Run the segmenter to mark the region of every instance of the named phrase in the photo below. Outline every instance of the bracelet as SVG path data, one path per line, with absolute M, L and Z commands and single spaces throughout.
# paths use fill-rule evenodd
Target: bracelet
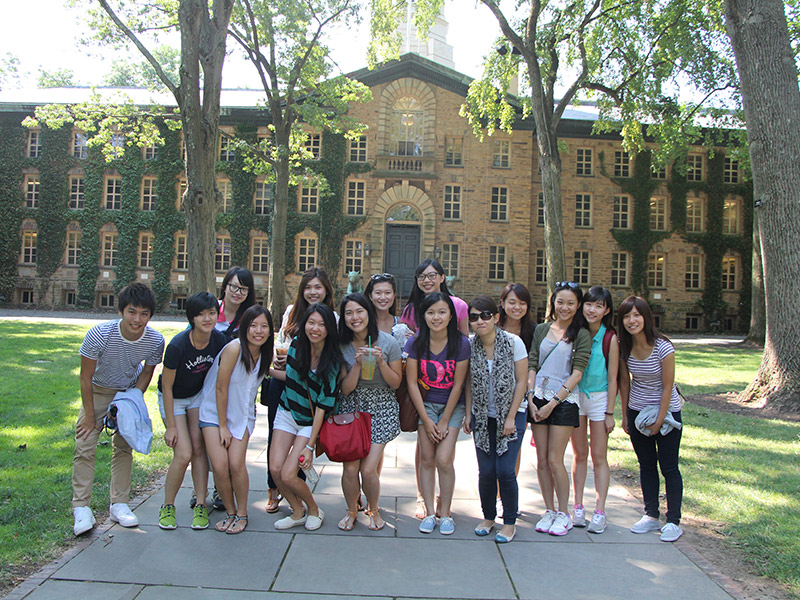
M 310 446 L 307 444 L 306 444 L 305 448 L 313 452 L 315 451 L 315 448 Z
M 562 385 L 562 389 L 565 389 L 568 393 L 569 394 L 573 393 L 571 391 L 571 390 L 564 385 Z
M 605 415 L 608 416 L 614 416 L 614 413 L 612 412 L 605 412 Z

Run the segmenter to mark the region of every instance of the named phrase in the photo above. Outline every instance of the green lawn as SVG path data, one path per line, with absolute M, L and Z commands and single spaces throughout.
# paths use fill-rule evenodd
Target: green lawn
M 693 405 L 689 401 L 683 411 L 684 429 L 681 447 L 681 469 L 684 481 L 683 514 L 723 524 L 722 531 L 728 533 L 730 543 L 747 554 L 758 572 L 788 585 L 800 597 L 800 541 L 794 527 L 800 520 L 800 423 L 779 420 L 753 418 L 722 412 Z M 683 345 L 676 349 L 676 378 L 686 394 L 738 391 L 744 388 L 758 369 L 761 352 L 738 348 L 729 349 Z M 618 426 L 611 437 L 609 459 L 613 465 L 638 472 L 638 466 L 627 437 Z
M 56 556 L 66 541 L 72 538 L 71 489 L 71 467 L 74 442 L 74 426 L 80 405 L 78 349 L 89 326 L 0 321 L 0 416 L 0 580 L 8 583 L 18 566 L 42 562 Z M 134 453 L 133 488 L 146 484 L 154 472 L 167 466 L 172 454 L 162 441 L 163 427 L 159 418 L 154 383 L 146 396 L 154 429 L 154 442 L 149 456 Z M 110 444 L 102 444 L 98 449 L 92 507 L 97 512 L 107 512 L 109 501 Z M 154 326 L 169 339 L 179 330 L 154 321 Z M 110 439 L 101 433 L 101 442 Z

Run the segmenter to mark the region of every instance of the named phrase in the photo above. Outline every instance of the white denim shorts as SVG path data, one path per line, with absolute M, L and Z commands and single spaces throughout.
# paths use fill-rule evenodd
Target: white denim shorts
M 589 421 L 604 421 L 605 419 L 608 403 L 607 401 L 608 395 L 607 391 L 589 393 L 588 395 L 579 390 L 579 416 L 588 416 Z
M 197 394 L 188 398 L 181 399 L 177 398 L 173 398 L 173 415 L 186 415 L 187 409 L 199 409 L 202 399 L 202 390 Z M 158 391 L 158 404 L 160 413 L 162 420 L 166 418 L 164 407 L 162 391 Z
M 310 438 L 312 431 L 312 426 L 302 426 L 298 425 L 289 411 L 285 410 L 282 406 L 278 406 L 277 411 L 273 425 L 273 430 L 277 429 L 283 431 L 290 433 L 298 437 Z

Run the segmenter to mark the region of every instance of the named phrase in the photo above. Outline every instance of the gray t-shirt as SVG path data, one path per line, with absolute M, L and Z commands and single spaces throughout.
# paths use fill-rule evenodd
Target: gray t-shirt
M 557 343 L 546 338 L 541 341 L 539 352 L 540 362 L 539 360 L 540 369 L 537 373 L 535 383 L 535 396 L 549 400 L 556 395 L 561 387 L 571 375 L 570 364 L 572 353 L 572 343 L 561 340 Z M 578 403 L 577 395 L 574 390 L 564 401 Z
M 390 334 L 379 331 L 377 344 L 374 344 L 381 348 L 384 360 L 388 363 L 390 363 L 401 359 L 401 350 L 399 345 L 395 338 Z M 376 366 L 373 379 L 369 380 L 359 380 L 358 386 L 378 388 L 379 387 L 389 387 L 383 378 L 379 368 Z M 343 345 L 341 349 L 344 359 L 347 364 L 349 370 L 354 365 L 355 359 L 356 345 L 352 344 Z

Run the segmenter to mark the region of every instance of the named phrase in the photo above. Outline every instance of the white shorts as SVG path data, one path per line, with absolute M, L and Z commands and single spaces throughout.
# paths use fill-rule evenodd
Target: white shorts
M 589 393 L 588 395 L 579 390 L 579 416 L 588 416 L 589 421 L 604 421 L 605 419 L 608 404 L 607 399 L 608 395 L 607 391 Z
M 188 409 L 199 409 L 202 399 L 202 390 L 192 397 L 182 399 L 178 398 L 173 398 L 173 415 L 185 415 Z M 164 408 L 162 391 L 158 391 L 158 405 L 162 420 L 166 417 Z
M 285 410 L 282 406 L 278 406 L 277 411 L 273 425 L 273 431 L 275 429 L 287 432 L 297 437 L 301 437 L 310 438 L 312 431 L 312 426 L 302 426 L 298 425 L 289 411 Z

